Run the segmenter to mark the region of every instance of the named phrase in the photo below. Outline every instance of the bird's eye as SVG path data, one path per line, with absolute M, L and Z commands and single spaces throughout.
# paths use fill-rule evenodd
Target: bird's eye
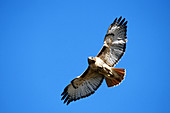
M 95 63 L 95 60 L 91 60 L 92 63 Z

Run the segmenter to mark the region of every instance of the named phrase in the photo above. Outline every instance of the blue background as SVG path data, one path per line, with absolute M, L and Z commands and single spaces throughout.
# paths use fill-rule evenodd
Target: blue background
M 139 1 L 127 0 L 108 0 L 102 1 L 98 0 L 94 1 L 88 0 L 84 1 L 64 0 L 14 0 L 1 0 L 0 3 L 0 113 L 88 113 L 162 113 L 170 113 L 170 35 L 170 0 L 143 0 Z M 108 88 L 105 82 L 105 80 L 93 96 L 71 103 L 67 107 L 61 100 L 61 94 L 65 86 L 69 84 L 71 80 L 82 73 L 88 67 L 87 56 L 96 56 L 103 44 L 104 37 L 110 24 L 114 21 L 115 17 L 124 16 L 128 22 L 128 28 L 127 35 L 128 39 L 126 53 L 116 67 L 127 69 L 125 80 L 119 86 L 112 88 Z

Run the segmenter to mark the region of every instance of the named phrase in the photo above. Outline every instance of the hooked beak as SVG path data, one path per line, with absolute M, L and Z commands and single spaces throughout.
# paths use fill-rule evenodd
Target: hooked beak
M 88 63 L 90 64 L 95 63 L 95 61 L 94 57 L 88 57 Z

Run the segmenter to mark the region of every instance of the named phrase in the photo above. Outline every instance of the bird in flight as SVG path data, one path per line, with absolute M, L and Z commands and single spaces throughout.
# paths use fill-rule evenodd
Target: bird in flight
M 84 73 L 72 80 L 70 84 L 66 86 L 62 94 L 62 99 L 60 100 L 64 100 L 64 103 L 68 104 L 73 101 L 79 100 L 79 99 L 87 97 L 94 93 L 99 87 L 103 81 L 104 78 L 108 87 L 113 87 L 121 83 L 125 76 L 125 69 L 115 68 L 113 68 L 118 62 L 123 55 L 125 51 L 127 39 L 126 35 L 127 29 L 127 21 L 124 20 L 126 19 L 121 17 L 118 19 L 116 18 L 113 23 L 112 23 L 108 29 L 107 34 L 105 35 L 103 47 L 102 48 L 96 57 L 88 57 L 88 62 L 89 66 L 88 67 L 85 71 Z

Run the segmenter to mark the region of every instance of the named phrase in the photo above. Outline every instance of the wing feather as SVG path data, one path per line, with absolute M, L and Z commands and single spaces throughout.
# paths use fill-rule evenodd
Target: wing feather
M 104 44 L 102 48 L 97 56 L 98 57 L 103 60 L 106 64 L 112 67 L 118 62 L 123 55 L 125 51 L 127 38 L 126 36 L 127 28 L 127 21 L 125 21 L 125 17 L 123 20 L 121 16 L 119 19 L 116 18 L 113 23 L 112 23 L 108 29 L 107 33 L 104 40 Z M 80 76 L 77 77 L 71 81 L 71 83 L 67 86 L 65 88 L 62 94 L 61 93 L 62 97 L 61 100 L 64 100 L 64 103 L 67 103 L 67 106 L 70 102 L 74 101 L 87 97 L 94 93 L 99 87 L 103 81 L 104 77 L 104 76 L 94 71 L 89 67 L 88 67 L 86 71 Z
M 108 30 L 104 40 L 104 44 L 102 48 L 97 56 L 98 57 L 102 59 L 105 63 L 112 67 L 118 62 L 123 55 L 125 51 L 126 47 L 127 38 L 126 36 L 127 28 L 126 23 L 127 25 L 127 21 L 125 21 L 125 17 L 122 21 L 121 19 L 123 18 L 121 16 L 117 21 L 117 17 L 114 21 L 110 26 Z
M 67 103 L 67 105 L 74 100 L 75 101 L 81 99 L 79 98 L 84 98 L 90 96 L 92 94 L 98 89 L 102 82 L 104 78 L 104 76 L 90 69 L 90 67 L 88 67 L 88 69 L 80 76 L 72 80 L 70 84 L 66 87 L 61 95 L 63 96 L 61 100 L 64 100 L 64 103 Z

